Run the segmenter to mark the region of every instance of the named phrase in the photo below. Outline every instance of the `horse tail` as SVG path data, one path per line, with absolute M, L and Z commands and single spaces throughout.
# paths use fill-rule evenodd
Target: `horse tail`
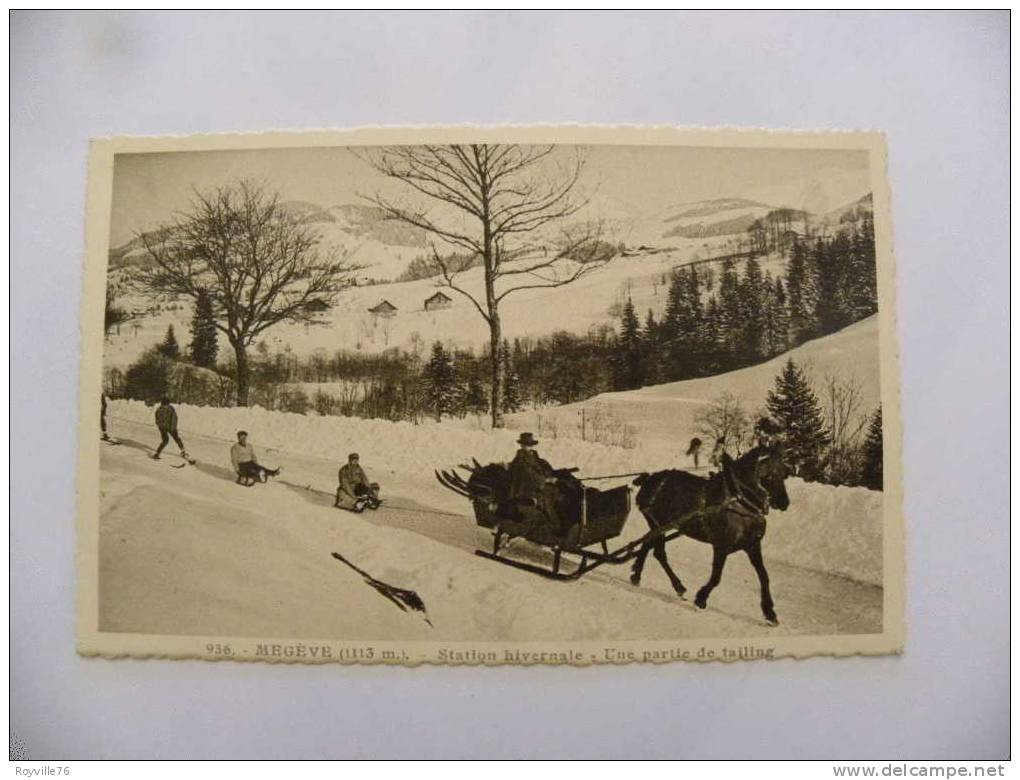
M 633 480 L 632 484 L 640 486 L 647 480 L 651 473 L 646 472 L 640 474 Z

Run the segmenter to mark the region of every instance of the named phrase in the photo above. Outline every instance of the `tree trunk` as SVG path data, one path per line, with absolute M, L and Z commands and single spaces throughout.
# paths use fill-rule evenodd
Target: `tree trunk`
M 490 355 L 492 380 L 491 395 L 491 414 L 493 429 L 504 427 L 503 406 L 505 375 L 501 353 L 502 331 L 495 288 L 497 259 L 494 255 L 494 243 L 492 238 L 489 193 L 489 182 L 483 173 L 480 185 L 483 207 L 481 218 L 483 232 L 482 255 L 485 278 L 486 308 L 490 333 Z
M 242 340 L 232 341 L 232 345 L 235 351 L 236 367 L 236 396 L 237 406 L 248 406 L 249 394 L 250 371 L 247 358 L 246 347 Z
M 505 424 L 503 413 L 503 403 L 506 381 L 504 361 L 501 359 L 502 339 L 501 322 L 497 309 L 490 317 L 490 354 L 492 378 L 492 393 L 491 397 L 492 423 L 492 428 L 503 428 Z
M 493 428 L 504 428 L 503 403 L 506 380 L 503 361 L 501 360 L 502 332 L 495 289 L 495 272 L 489 235 L 488 222 L 484 226 L 484 237 L 486 249 L 484 255 L 486 302 L 490 332 L 490 354 L 492 383 L 491 388 L 491 416 Z

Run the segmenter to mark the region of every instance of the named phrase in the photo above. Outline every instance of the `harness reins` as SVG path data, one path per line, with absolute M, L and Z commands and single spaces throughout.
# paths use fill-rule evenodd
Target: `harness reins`
M 767 490 L 759 486 L 761 491 L 761 506 L 757 504 L 743 492 L 747 486 L 742 484 L 735 476 L 731 481 L 735 493 L 725 499 L 718 507 L 719 513 L 730 512 L 746 517 L 763 519 L 770 509 L 770 502 Z M 662 479 L 656 487 L 648 501 L 648 507 L 653 506 L 667 480 Z M 708 508 L 702 503 L 701 510 L 697 514 L 703 514 Z

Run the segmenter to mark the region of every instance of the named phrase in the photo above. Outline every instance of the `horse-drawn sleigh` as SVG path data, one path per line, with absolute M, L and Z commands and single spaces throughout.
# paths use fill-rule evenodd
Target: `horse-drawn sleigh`
M 639 474 L 633 482 L 638 488 L 635 502 L 650 528 L 645 535 L 612 549 L 609 543 L 621 534 L 631 508 L 631 488 L 628 483 L 605 491 L 586 486 L 573 468 L 553 471 L 553 488 L 544 501 L 511 496 L 509 467 L 502 463 L 461 465 L 471 474 L 466 480 L 455 470 L 435 472 L 440 484 L 471 501 L 477 525 L 493 531 L 492 550 L 475 550 L 479 556 L 557 580 L 572 581 L 603 565 L 617 565 L 633 561 L 631 582 L 638 586 L 647 555 L 651 552 L 661 564 L 677 594 L 682 597 L 687 590 L 667 559 L 665 543 L 684 535 L 712 545 L 714 554 L 710 579 L 696 594 L 695 606 L 705 609 L 709 594 L 719 582 L 728 554 L 744 550 L 758 575 L 761 588 L 761 609 L 768 623 L 777 623 L 761 549 L 769 508 L 784 510 L 790 505 L 784 482 L 788 473 L 779 446 L 756 447 L 736 460 L 728 462 L 722 473 L 703 478 L 677 469 Z M 552 551 L 552 566 L 544 567 L 500 553 L 513 538 L 521 538 Z M 572 568 L 564 569 L 564 553 L 574 559 Z

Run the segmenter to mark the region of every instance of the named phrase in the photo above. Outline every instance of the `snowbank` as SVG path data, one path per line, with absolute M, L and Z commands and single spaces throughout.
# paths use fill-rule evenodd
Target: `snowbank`
M 247 430 L 257 451 L 308 456 L 339 464 L 353 450 L 371 467 L 434 483 L 432 471 L 470 461 L 472 457 L 483 463 L 510 460 L 516 449 L 517 430 L 478 431 L 441 423 L 422 424 L 270 412 L 259 407 L 225 408 L 177 405 L 180 427 L 185 440 L 213 438 L 232 443 L 239 428 Z M 764 547 L 767 558 L 873 585 L 882 585 L 882 493 L 860 488 L 834 487 L 792 479 L 787 482 L 791 503 L 789 511 L 770 513 Z M 672 446 L 652 446 L 631 450 L 571 439 L 542 441 L 541 454 L 556 466 L 577 466 L 581 476 L 603 476 L 678 467 L 678 454 Z M 140 401 L 110 401 L 109 418 L 152 425 L 154 410 Z M 635 509 L 625 533 L 630 537 L 643 533 L 646 526 Z M 627 482 L 627 477 L 602 483 L 607 486 Z
M 434 469 L 452 467 L 475 458 L 482 463 L 511 460 L 516 452 L 519 430 L 471 430 L 459 426 L 432 422 L 420 424 L 333 416 L 304 415 L 266 410 L 258 406 L 233 408 L 193 406 L 177 404 L 181 432 L 187 442 L 188 435 L 211 436 L 233 443 L 238 429 L 247 430 L 257 451 L 269 449 L 317 457 L 338 462 L 345 461 L 349 452 L 358 451 L 364 462 L 399 473 L 430 476 Z M 581 474 L 590 476 L 649 470 L 676 466 L 676 455 L 670 447 L 630 450 L 571 439 L 542 440 L 541 454 L 556 466 L 578 466 Z M 112 401 L 108 414 L 134 422 L 153 425 L 154 408 L 139 401 Z
M 837 487 L 791 479 L 786 482 L 791 504 L 786 513 L 773 511 L 768 518 L 768 530 L 763 543 L 766 560 L 774 559 L 813 570 L 846 577 L 867 584 L 881 586 L 883 570 L 882 543 L 882 493 L 859 487 Z

